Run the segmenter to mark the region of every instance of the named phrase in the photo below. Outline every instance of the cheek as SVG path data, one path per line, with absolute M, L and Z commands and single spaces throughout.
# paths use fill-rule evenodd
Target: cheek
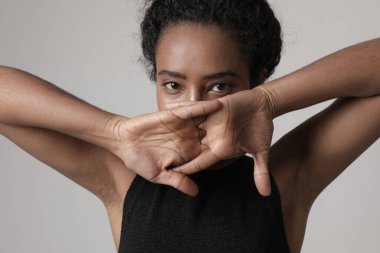
M 166 105 L 167 103 L 178 102 L 181 100 L 178 96 L 175 96 L 167 94 L 162 87 L 156 84 L 156 95 L 158 110 L 165 110 Z
M 157 84 L 156 85 L 156 97 L 158 109 L 160 111 L 165 109 L 165 104 L 166 104 L 164 100 L 164 96 L 163 92 L 162 92 Z

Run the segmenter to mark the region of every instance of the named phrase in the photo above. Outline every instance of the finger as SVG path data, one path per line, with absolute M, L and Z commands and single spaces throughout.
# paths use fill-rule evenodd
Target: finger
M 218 109 L 223 105 L 217 100 L 209 100 L 211 101 L 206 101 L 200 102 L 187 106 L 183 106 L 177 107 L 171 110 L 171 112 L 181 119 L 189 119 L 200 116 L 209 114 L 210 113 Z
M 269 151 L 264 151 L 262 152 L 253 154 L 254 163 L 254 181 L 259 193 L 263 196 L 269 196 L 271 193 L 270 177 L 269 173 L 268 164 Z
M 195 126 L 200 126 L 198 127 L 202 128 L 200 125 L 207 120 L 207 116 L 203 115 L 201 116 L 197 116 L 199 117 L 192 118 L 192 120 Z
M 171 186 L 176 189 L 184 193 L 193 197 L 197 195 L 199 191 L 197 186 L 196 183 L 187 176 L 178 172 L 170 170 L 167 170 L 162 172 L 156 177 L 155 178 L 154 183 L 157 183 L 166 185 Z
M 220 159 L 216 157 L 209 149 L 204 152 L 203 152 L 198 156 L 191 161 L 187 163 L 173 168 L 172 170 L 188 175 L 196 173 L 202 170 L 206 169 L 211 166 L 218 162 Z
M 201 153 L 202 153 L 209 149 L 209 146 L 205 144 L 203 143 L 205 143 L 204 140 L 205 139 L 204 137 L 201 141 Z
M 206 136 L 207 132 L 203 129 L 199 129 L 199 139 L 202 145 L 202 139 Z
M 172 109 L 176 107 L 182 107 L 192 105 L 200 102 L 198 101 L 199 102 L 195 101 L 185 101 L 181 102 L 173 102 L 165 104 L 165 109 L 167 110 Z

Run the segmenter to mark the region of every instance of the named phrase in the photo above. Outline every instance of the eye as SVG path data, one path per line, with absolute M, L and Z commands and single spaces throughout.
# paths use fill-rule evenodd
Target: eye
M 178 83 L 174 82 L 165 82 L 163 85 L 164 87 L 170 90 L 177 90 L 181 89 L 181 87 Z
M 231 90 L 232 86 L 228 84 L 224 83 L 218 83 L 214 85 L 213 84 L 211 91 L 216 92 L 220 92 L 218 93 L 225 92 L 229 92 Z

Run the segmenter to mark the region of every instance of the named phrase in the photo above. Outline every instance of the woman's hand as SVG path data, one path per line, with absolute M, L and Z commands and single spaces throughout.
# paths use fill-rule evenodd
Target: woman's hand
M 124 118 L 119 118 L 114 121 L 112 125 L 116 142 L 115 154 L 124 161 L 126 167 L 148 180 L 154 183 L 164 184 L 169 185 L 189 195 L 194 196 L 198 194 L 198 187 L 191 179 L 184 174 L 171 170 L 171 168 L 185 163 L 198 156 L 201 152 L 201 140 L 205 135 L 204 131 L 198 128 L 198 125 L 203 122 L 208 114 L 218 109 L 221 105 L 219 101 L 215 100 L 200 103 L 190 106 L 138 116 L 130 119 Z
M 270 179 L 267 165 L 273 132 L 273 105 L 269 96 L 264 88 L 259 87 L 254 89 L 239 92 L 217 99 L 222 103 L 222 107 L 208 116 L 207 120 L 199 126 L 208 133 L 202 140 L 202 153 L 191 161 L 181 166 L 177 166 L 174 170 L 185 174 L 192 174 L 208 168 L 219 161 L 240 156 L 246 153 L 252 154 L 255 163 L 254 172 L 254 180 L 259 192 L 264 196 L 270 195 Z M 187 106 L 194 106 L 198 102 L 181 102 L 183 103 L 169 104 L 166 108 L 183 108 Z

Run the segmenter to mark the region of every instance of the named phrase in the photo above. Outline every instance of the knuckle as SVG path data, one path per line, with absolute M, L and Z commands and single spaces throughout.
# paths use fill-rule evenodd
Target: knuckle
M 176 188 L 179 188 L 180 187 L 182 183 L 185 178 L 185 176 L 181 174 L 177 173 L 179 175 L 173 179 L 173 183 L 172 186 Z M 171 177 L 173 176 L 172 174 Z
M 194 163 L 193 164 L 196 171 L 201 171 L 202 169 L 202 168 L 198 161 L 194 161 Z

